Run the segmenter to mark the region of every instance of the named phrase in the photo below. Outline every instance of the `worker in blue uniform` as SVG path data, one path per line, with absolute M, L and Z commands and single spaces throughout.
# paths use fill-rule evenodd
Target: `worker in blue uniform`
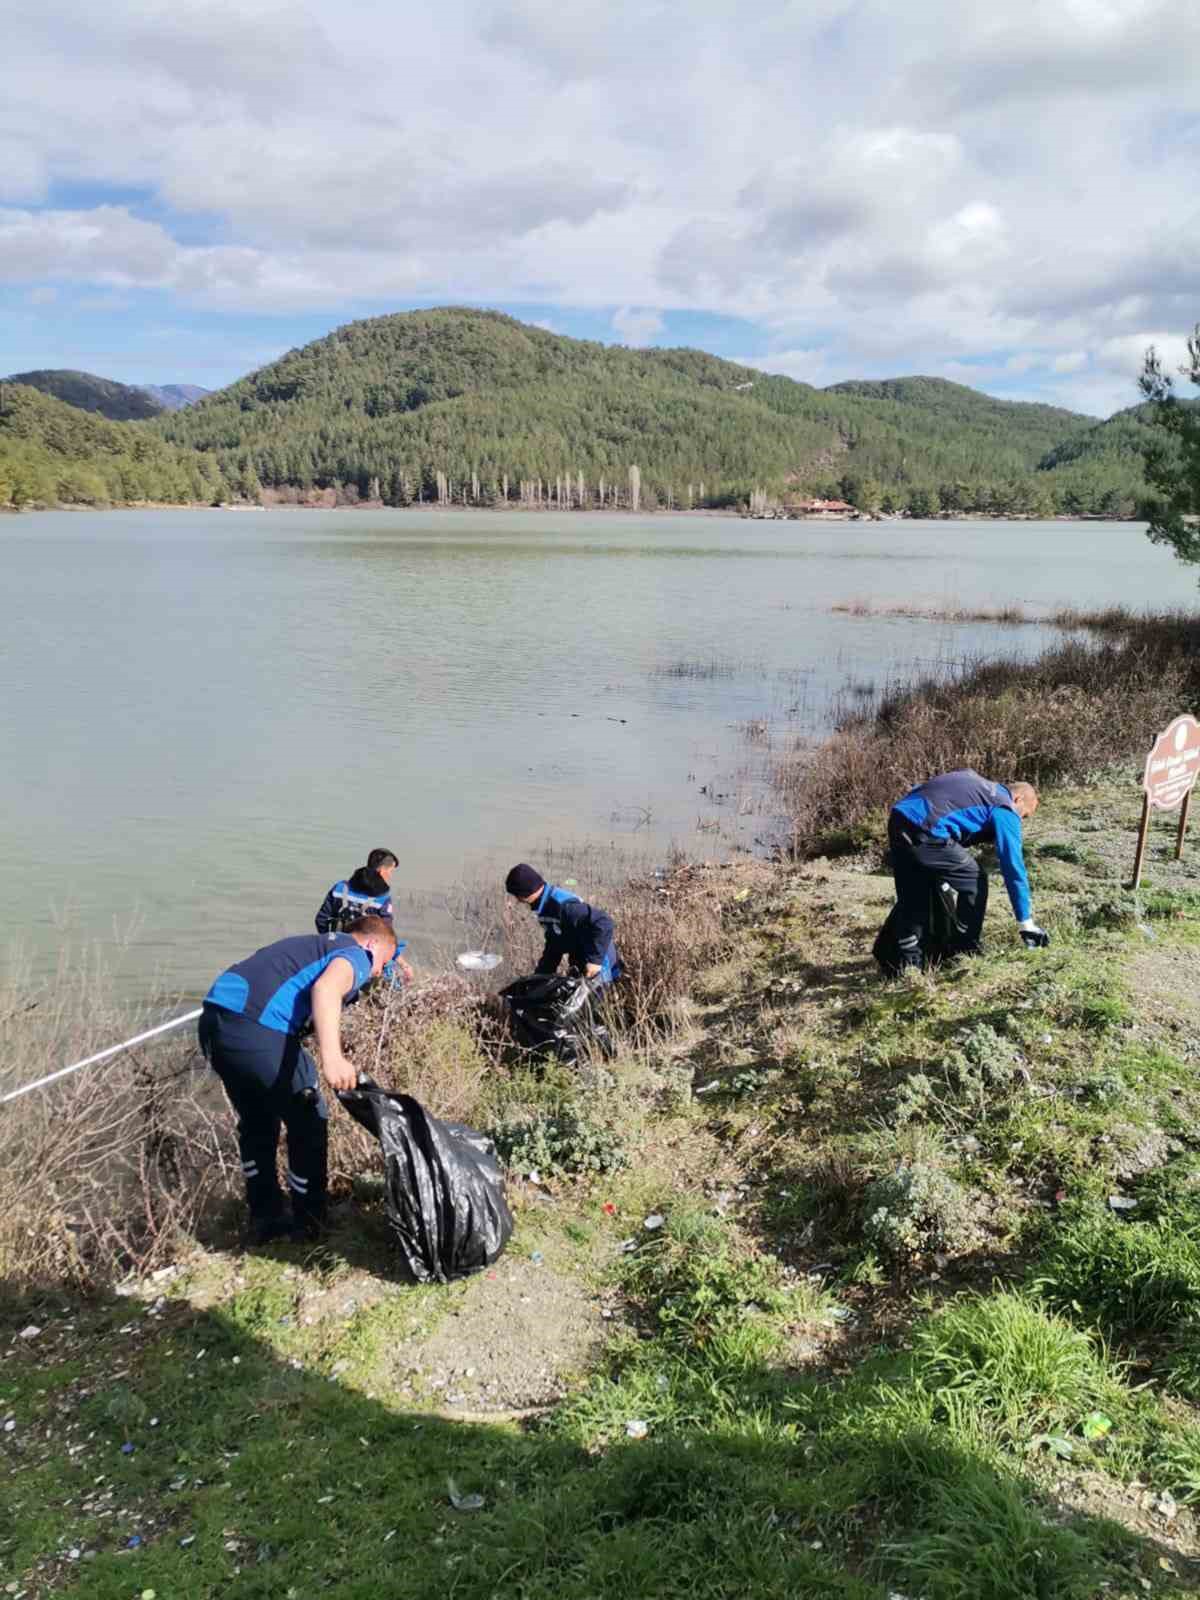
M 317 934 L 288 937 L 266 946 L 219 975 L 204 998 L 198 1028 L 201 1051 L 219 1077 L 238 1120 L 237 1132 L 253 1238 L 259 1244 L 286 1233 L 314 1236 L 324 1217 L 327 1183 L 327 1107 L 320 1090 L 316 1066 L 300 1039 L 312 1023 L 325 1081 L 336 1092 L 355 1088 L 358 1073 L 340 1047 L 341 1008 L 393 957 L 396 940 L 390 924 L 379 916 L 366 916 L 329 937 Z M 291 1216 L 287 1215 L 275 1170 L 280 1125 L 286 1129 Z
M 539 872 L 527 863 L 519 863 L 508 872 L 505 885 L 508 894 L 531 907 L 545 934 L 544 950 L 535 970 L 537 975 L 549 975 L 557 972 L 565 955 L 571 973 L 588 978 L 595 987 L 605 987 L 620 977 L 622 969 L 615 943 L 613 919 L 606 912 L 590 905 L 570 891 L 547 883 Z
M 900 969 L 921 967 L 928 929 L 932 893 L 950 897 L 956 934 L 949 953 L 980 953 L 988 890 L 988 874 L 966 846 L 982 843 L 993 845 L 1023 943 L 1030 948 L 1046 947 L 1050 936 L 1033 920 L 1030 890 L 1023 857 L 1022 821 L 1033 816 L 1039 802 L 1036 789 L 1020 781 L 1007 786 L 987 779 L 972 769 L 959 769 L 927 780 L 895 803 L 888 820 L 888 841 L 897 895 L 896 924 Z
M 334 935 L 360 916 L 377 915 L 392 923 L 394 912 L 390 884 L 398 865 L 398 857 L 388 849 L 378 848 L 370 852 L 365 866 L 359 868 L 346 880 L 340 880 L 331 887 L 316 914 L 315 925 L 319 934 Z M 394 983 L 401 981 L 411 983 L 414 977 L 413 969 L 400 955 L 407 945 L 400 940 L 393 960 L 387 964 L 383 976 Z

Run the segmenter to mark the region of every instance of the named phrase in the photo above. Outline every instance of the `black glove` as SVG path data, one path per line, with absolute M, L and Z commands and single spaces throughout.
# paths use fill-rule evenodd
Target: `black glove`
M 1022 942 L 1027 949 L 1039 949 L 1048 947 L 1050 943 L 1050 935 L 1034 923 L 1031 918 L 1019 925 Z

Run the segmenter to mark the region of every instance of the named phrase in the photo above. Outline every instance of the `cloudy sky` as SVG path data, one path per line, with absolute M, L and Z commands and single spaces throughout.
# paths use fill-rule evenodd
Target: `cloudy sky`
M 7 13 L 0 107 L 0 371 L 73 365 L 127 381 L 223 383 L 350 318 L 444 302 L 492 305 L 566 333 L 627 343 L 692 344 L 820 385 L 851 376 L 937 373 L 1013 398 L 1041 398 L 1103 415 L 1133 402 L 1141 352 L 1151 340 L 1174 352 L 1200 312 L 1200 3 L 1188 0 L 442 0 L 48 0 Z

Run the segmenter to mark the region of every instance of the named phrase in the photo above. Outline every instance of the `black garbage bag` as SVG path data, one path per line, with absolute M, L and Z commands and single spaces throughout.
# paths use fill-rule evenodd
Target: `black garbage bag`
M 957 919 L 953 891 L 939 886 L 931 886 L 925 938 L 923 942 L 921 965 L 924 970 L 936 967 L 953 955 L 963 952 L 963 926 Z M 902 969 L 898 934 L 900 908 L 898 903 L 893 905 L 874 942 L 872 953 L 884 976 L 891 978 L 897 977 Z
M 360 1124 L 379 1139 L 384 1158 L 386 1211 L 407 1274 L 414 1283 L 445 1282 L 464 1277 L 492 1264 L 504 1251 L 514 1226 L 506 1198 L 503 1173 L 491 1141 L 468 1127 L 435 1119 L 411 1096 L 386 1091 L 364 1076 L 356 1090 L 338 1094 L 341 1104 Z
M 616 1052 L 612 1037 L 599 1012 L 597 992 L 586 979 L 577 975 L 531 975 L 518 979 L 501 990 L 499 996 L 505 1006 L 513 1036 L 521 1047 L 536 1054 L 573 1064 L 594 1048 L 608 1059 Z

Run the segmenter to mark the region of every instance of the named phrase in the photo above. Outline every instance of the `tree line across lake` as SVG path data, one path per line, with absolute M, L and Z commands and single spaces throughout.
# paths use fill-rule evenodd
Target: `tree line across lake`
M 630 349 L 565 338 L 488 311 L 442 309 L 369 319 L 347 325 L 187 408 L 139 421 L 114 422 L 82 410 L 87 382 L 64 389 L 61 374 L 28 374 L 77 397 L 70 406 L 27 384 L 0 384 L 0 504 L 264 501 L 268 503 L 507 504 L 577 509 L 741 508 L 756 500 L 785 505 L 810 497 L 843 499 L 867 513 L 1133 516 L 1148 494 L 1143 462 L 1153 429 L 1145 406 L 1104 422 L 1050 406 L 996 400 L 964 386 L 928 378 L 846 383 L 822 390 L 691 350 Z M 97 390 L 95 405 L 130 405 Z

